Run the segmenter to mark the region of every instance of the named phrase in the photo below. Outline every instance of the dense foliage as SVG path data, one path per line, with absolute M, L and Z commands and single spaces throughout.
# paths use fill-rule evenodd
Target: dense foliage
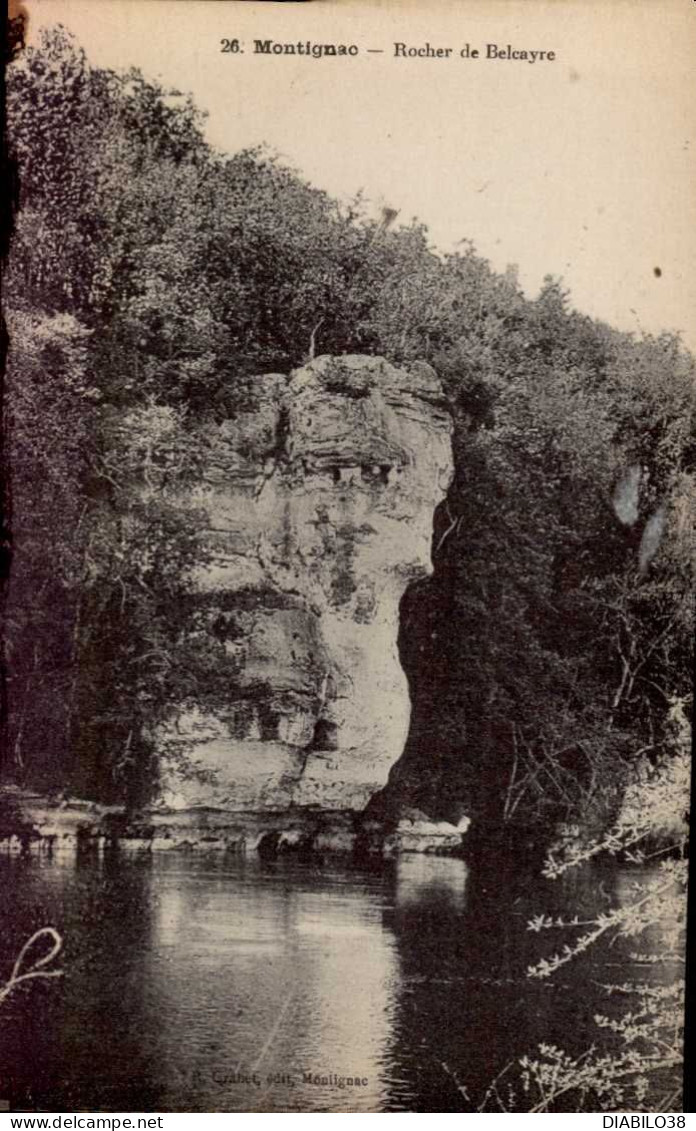
M 637 763 L 662 757 L 670 701 L 687 695 L 691 633 L 693 490 L 696 465 L 694 361 L 673 336 L 634 338 L 574 313 L 560 284 L 549 279 L 534 302 L 524 297 L 512 271 L 498 276 L 469 244 L 444 257 L 432 251 L 423 225 L 396 226 L 391 210 L 372 220 L 360 199 L 342 206 L 261 149 L 226 156 L 210 149 L 191 99 L 153 84 L 136 71 L 120 74 L 92 68 L 72 38 L 57 28 L 15 61 L 8 74 L 10 140 L 20 179 L 20 205 L 7 273 L 6 312 L 11 341 L 7 411 L 14 519 L 14 563 L 7 605 L 5 658 L 10 674 L 5 773 L 20 782 L 109 799 L 138 800 L 156 775 L 154 733 L 179 703 L 205 693 L 210 666 L 203 651 L 183 647 L 187 626 L 180 613 L 200 551 L 198 514 L 184 510 L 176 494 L 196 471 L 207 421 L 234 415 L 255 375 L 294 368 L 313 353 L 368 352 L 399 362 L 428 359 L 443 377 L 455 420 L 457 478 L 435 522 L 435 580 L 408 593 L 401 644 L 414 693 L 413 732 L 394 786 L 434 814 L 458 798 L 470 803 L 485 764 L 489 793 L 479 802 L 509 820 L 607 814 Z
M 558 970 L 600 945 L 626 939 L 632 951 L 621 972 L 621 980 L 602 984 L 607 996 L 607 1013 L 595 1014 L 596 1038 L 578 1057 L 548 1042 L 504 1067 L 486 1091 L 478 1110 L 547 1112 L 612 1111 L 683 1111 L 684 1027 L 684 965 L 688 871 L 687 864 L 691 758 L 691 735 L 682 700 L 674 699 L 668 713 L 667 736 L 671 757 L 667 763 L 630 786 L 613 827 L 595 842 L 572 846 L 562 855 L 550 853 L 543 872 L 553 880 L 573 869 L 586 867 L 592 858 L 611 856 L 625 867 L 640 869 L 627 898 L 590 919 L 554 917 L 543 912 L 528 923 L 529 930 L 564 938 L 561 949 L 528 969 L 530 978 L 552 978 Z

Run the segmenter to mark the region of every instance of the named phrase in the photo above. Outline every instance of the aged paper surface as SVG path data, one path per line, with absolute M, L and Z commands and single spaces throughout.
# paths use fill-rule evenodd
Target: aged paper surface
M 3 891 L 1 1078 L 11 1110 L 174 1112 L 683 1112 L 683 970 L 692 667 L 696 258 L 694 5 L 686 0 L 471 0 L 314 0 L 293 4 L 191 0 L 34 0 L 12 12 L 15 57 L 8 69 L 8 151 L 20 186 L 2 309 L 9 333 L 5 423 L 12 558 L 6 592 L 6 710 L 0 803 Z

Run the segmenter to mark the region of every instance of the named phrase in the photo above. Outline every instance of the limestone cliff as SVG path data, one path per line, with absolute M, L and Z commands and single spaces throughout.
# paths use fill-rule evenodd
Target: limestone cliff
M 161 740 L 183 744 L 209 776 L 206 782 L 186 779 L 168 762 L 162 776 L 161 802 L 170 808 L 201 806 L 237 810 L 276 810 L 299 806 L 358 810 L 385 784 L 389 769 L 402 753 L 410 717 L 408 690 L 397 652 L 399 602 L 409 582 L 429 572 L 433 513 L 448 488 L 452 471 L 451 425 L 436 372 L 421 362 L 399 370 L 378 357 L 320 357 L 289 376 L 269 375 L 252 382 L 244 409 L 213 427 L 204 471 L 185 502 L 201 508 L 207 516 L 208 561 L 199 570 L 193 603 L 200 631 L 214 636 L 230 664 L 229 694 L 212 709 L 183 705 L 178 723 Z

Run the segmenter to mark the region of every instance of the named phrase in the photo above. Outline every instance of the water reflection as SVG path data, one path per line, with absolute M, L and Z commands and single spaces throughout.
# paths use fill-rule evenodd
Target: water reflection
M 547 997 L 531 1002 L 524 976 L 526 966 L 524 908 L 512 874 L 507 875 L 499 862 L 491 869 L 470 868 L 458 860 L 425 857 L 398 861 L 396 879 L 396 901 L 385 917 L 397 937 L 401 964 L 400 1003 L 390 1053 L 397 1085 L 389 1099 L 389 1109 L 398 1110 L 403 1102 L 404 1082 L 409 1082 L 413 1111 L 474 1110 L 477 1097 L 506 1062 L 505 1056 L 526 1045 L 530 1035 L 530 1018 L 546 1016 Z
M 464 911 L 469 868 L 461 859 L 417 854 L 403 856 L 397 860 L 395 872 L 395 906 L 403 911 L 412 906 L 423 908 L 429 905 L 448 907 L 452 910 L 460 913 Z
M 544 881 L 518 858 L 499 856 L 468 868 L 459 861 L 434 858 L 406 858 L 397 865 L 394 907 L 385 912 L 385 920 L 396 935 L 400 959 L 399 1002 L 389 1055 L 395 1082 L 385 1110 L 403 1110 L 408 1095 L 412 1111 L 475 1111 L 493 1080 L 524 1053 L 534 1053 L 541 1042 L 552 1043 L 577 1057 L 600 1038 L 606 1051 L 620 1047 L 620 1038 L 596 1028 L 594 1015 L 618 1016 L 626 1002 L 606 995 L 604 987 L 636 976 L 628 961 L 634 949 L 660 954 L 663 934 L 660 930 L 645 933 L 638 948 L 632 939 L 609 939 L 573 960 L 548 980 L 529 979 L 528 968 L 578 938 L 582 930 L 560 928 L 539 934 L 528 931 L 528 922 L 542 912 L 553 917 L 589 919 L 611 907 L 625 906 L 636 897 L 635 881 L 651 878 L 649 870 L 591 867 L 574 869 L 559 881 Z M 641 973 L 640 981 L 665 982 L 674 977 L 676 969 L 659 965 Z M 505 1100 L 514 1111 L 515 1098 L 510 1094 Z
M 299 870 L 295 876 L 282 867 L 246 865 L 235 872 L 188 867 L 158 871 L 154 929 L 157 943 L 148 956 L 146 977 L 159 1017 L 167 1020 L 158 1037 L 164 1066 L 162 1104 L 171 1109 L 188 1105 L 197 1110 L 303 1110 L 309 1102 L 312 1110 L 378 1110 L 383 1101 L 382 1053 L 390 1028 L 388 991 L 396 972 L 395 944 L 380 920 L 380 884 L 356 885 L 339 872 L 328 875 Z M 362 1081 L 347 1088 L 345 1078 Z M 302 1083 L 307 1074 L 318 1083 Z
M 383 1053 L 391 1030 L 397 960 L 394 938 L 382 923 L 382 876 L 354 878 L 339 870 L 327 873 L 269 865 L 228 866 L 167 859 L 95 861 L 86 872 L 68 865 L 23 863 L 2 890 L 15 893 L 5 910 L 16 929 L 2 944 L 8 957 L 37 922 L 53 921 L 68 941 L 64 962 L 68 975 L 60 993 L 32 994 L 32 1002 L 15 1000 L 5 1033 L 14 1028 L 15 1043 L 0 1041 L 0 1055 L 19 1098 L 57 1110 L 74 1107 L 169 1110 L 340 1110 L 373 1111 L 382 1109 L 386 1092 Z M 21 1029 L 22 1056 L 16 1056 L 16 1030 Z
M 555 914 L 571 906 L 585 916 L 631 892 L 622 873 L 584 870 L 555 885 L 523 874 L 519 861 L 490 860 L 476 868 L 448 858 L 409 856 L 372 870 L 284 861 L 265 863 L 209 861 L 183 857 L 130 859 L 116 856 L 83 863 L 0 860 L 3 972 L 30 933 L 49 922 L 66 938 L 64 982 L 33 986 L 7 1001 L 0 1035 L 0 1059 L 17 1103 L 54 1110 L 293 1111 L 473 1111 L 490 1081 L 509 1060 L 547 1040 L 581 1052 L 594 1036 L 591 1016 L 598 1010 L 607 962 L 622 963 L 622 947 L 587 956 L 550 982 L 529 982 L 525 967 L 549 952 L 557 940 L 528 933 L 527 920 L 542 910 Z

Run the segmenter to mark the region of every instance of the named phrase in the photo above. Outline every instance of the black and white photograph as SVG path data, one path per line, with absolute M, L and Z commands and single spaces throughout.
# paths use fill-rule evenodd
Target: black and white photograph
M 2 458 L 3 558 L 0 798 L 0 1113 L 132 1113 L 132 1127 L 166 1127 L 160 1113 L 610 1113 L 659 1113 L 649 1127 L 683 1127 L 688 824 L 691 783 L 696 492 L 696 4 L 691 0 L 27 0 L 9 5 L 5 73 Z

